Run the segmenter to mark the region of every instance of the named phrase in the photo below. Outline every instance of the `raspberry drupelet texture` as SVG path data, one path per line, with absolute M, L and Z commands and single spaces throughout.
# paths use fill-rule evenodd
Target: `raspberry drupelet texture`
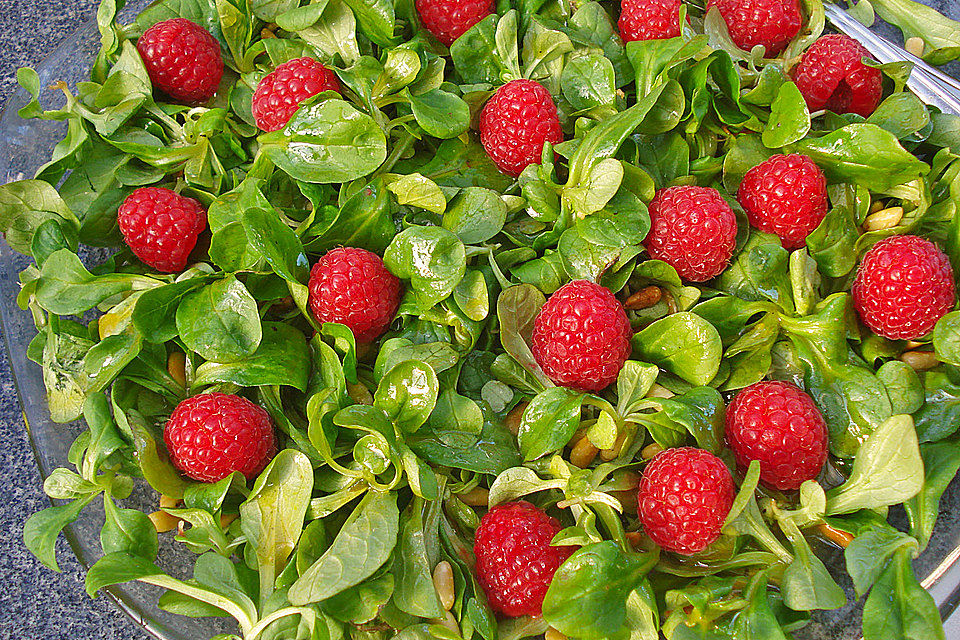
M 954 307 L 956 296 L 953 271 L 948 256 L 929 240 L 911 235 L 900 235 L 881 240 L 866 253 L 859 268 L 852 289 L 854 304 L 861 320 L 875 333 L 889 339 L 915 340 L 928 334 L 940 318 Z
M 275 131 L 285 126 L 304 100 L 325 91 L 340 91 L 339 82 L 335 74 L 320 62 L 310 57 L 302 57 L 280 64 L 260 81 L 252 98 L 252 111 L 258 127 L 265 131 Z
M 804 97 L 811 111 L 829 110 L 839 114 L 853 113 L 868 117 L 875 111 L 882 98 L 882 76 L 880 70 L 866 66 L 861 59 L 871 55 L 857 40 L 841 34 L 829 34 L 820 38 L 805 52 L 793 73 L 794 81 Z
M 415 6 L 423 26 L 441 42 L 448 47 L 474 25 L 492 12 L 494 7 L 494 0 L 416 0 Z
M 617 27 L 624 42 L 642 40 L 667 39 L 680 36 L 679 10 L 682 4 L 681 0 L 621 0 L 621 11 Z
M 818 226 L 825 216 L 829 207 L 826 179 L 822 171 L 809 157 L 799 154 L 775 156 L 749 170 L 742 181 L 738 191 L 738 201 L 747 213 L 750 224 L 763 232 L 777 235 L 786 249 L 794 249 L 805 246 L 807 236 Z
M 173 273 L 183 270 L 200 234 L 206 227 L 206 211 L 198 201 L 178 194 L 171 190 L 157 187 L 145 187 L 134 190 L 124 201 L 118 211 L 118 224 L 126 244 L 142 262 L 162 272 Z
M 379 256 L 364 249 L 349 247 L 341 247 L 329 251 L 313 266 L 308 284 L 310 309 L 317 322 L 336 322 L 348 326 L 353 332 L 358 343 L 370 343 L 385 331 L 396 314 L 401 299 L 401 284 L 399 279 L 388 270 Z
M 760 461 L 761 481 L 767 486 L 781 490 L 797 490 L 803 482 L 817 477 L 827 458 L 828 448 L 828 430 L 822 415 L 808 394 L 793 384 L 779 381 L 764 381 L 746 387 L 737 394 L 728 409 L 726 416 L 726 438 L 740 468 L 745 470 L 753 459 Z
M 647 466 L 640 481 L 638 496 L 638 508 L 641 522 L 646 533 L 656 544 L 669 551 L 684 555 L 699 553 L 718 538 L 735 496 L 735 487 L 729 471 L 720 459 L 707 451 L 690 447 L 668 449 L 656 455 Z
M 554 101 L 545 87 L 536 81 L 521 79 L 512 81 L 500 87 L 481 110 L 479 127 L 482 146 L 501 172 L 516 177 L 530 164 L 540 164 L 544 142 L 555 144 L 563 141 L 563 133 Z
M 765 57 L 772 58 L 782 53 L 789 43 L 799 32 L 802 26 L 803 19 L 799 0 L 710 0 L 707 5 L 708 10 L 714 6 L 718 9 L 726 24 L 731 37 L 735 44 L 742 49 L 749 51 L 755 46 L 762 44 L 765 48 Z
M 592 392 L 602 390 L 614 382 L 631 352 L 630 340 L 633 333 L 629 320 L 622 305 L 607 288 L 585 280 L 575 280 L 561 287 L 551 295 L 534 320 L 532 336 L 532 352 L 537 362 L 549 378 L 559 385 Z
M 143 61 L 152 85 L 177 101 L 190 104 L 197 104 L 209 101 L 216 93 L 223 74 L 223 65 L 219 42 L 204 28 L 184 18 L 176 18 L 157 23 L 145 31 L 137 43 L 137 49 Z
M 537 616 L 541 614 L 543 600 L 554 574 L 559 567 L 574 551 L 574 546 L 550 546 L 551 541 L 562 528 L 559 522 L 528 502 L 519 501 L 497 505 L 484 515 L 476 532 L 474 547 L 477 578 L 495 612 L 505 616 L 516 617 L 524 615 Z
M 209 393 L 191 397 L 179 403 L 164 428 L 164 441 L 174 465 L 187 476 L 200 482 L 217 482 L 237 470 L 250 480 L 260 473 L 276 453 L 276 442 L 271 419 L 264 409 L 243 397 L 220 393 Z
M 658 191 L 649 206 L 652 227 L 643 243 L 652 258 L 664 261 L 674 267 L 682 278 L 694 282 L 703 282 L 717 276 L 723 271 L 733 254 L 737 231 L 736 215 L 717 190 L 698 186 L 675 186 Z

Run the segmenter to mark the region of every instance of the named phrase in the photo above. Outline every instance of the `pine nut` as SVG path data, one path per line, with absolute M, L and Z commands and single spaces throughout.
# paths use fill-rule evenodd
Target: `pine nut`
M 664 450 L 659 444 L 653 443 L 643 448 L 641 455 L 644 460 L 649 460 L 656 456 Z
M 520 402 L 508 413 L 504 421 L 504 426 L 515 436 L 519 433 L 519 428 L 522 416 L 528 404 L 527 402 Z
M 567 640 L 567 637 L 562 633 L 556 629 L 550 626 L 544 635 L 544 640 Z
M 911 37 L 905 41 L 904 48 L 905 50 L 914 55 L 922 58 L 925 50 L 925 43 L 923 39 L 919 37 Z
M 883 209 L 870 215 L 864 220 L 864 229 L 867 231 L 875 231 L 893 228 L 899 224 L 903 217 L 904 213 L 903 207 L 896 206 Z
M 882 200 L 874 200 L 871 204 L 869 211 L 870 214 L 876 213 L 886 208 L 886 203 Z
M 167 513 L 164 511 L 157 511 L 148 515 L 158 533 L 163 533 L 171 531 L 176 528 L 181 521 L 180 519 Z
M 673 296 L 669 291 L 665 290 L 661 290 L 663 299 L 666 301 L 668 309 L 668 314 L 673 314 L 677 313 L 678 309 L 676 302 Z
M 900 360 L 904 362 L 917 371 L 924 371 L 936 367 L 939 363 L 935 353 L 931 351 L 908 351 L 901 354 Z
M 590 465 L 598 454 L 599 450 L 585 435 L 574 446 L 570 454 L 570 463 L 580 468 L 585 468 Z
M 180 500 L 166 495 L 161 494 L 160 497 L 159 505 L 161 509 L 173 508 L 177 508 L 180 504 Z
M 452 632 L 458 636 L 460 635 L 460 629 L 455 617 L 450 611 L 447 611 L 445 617 L 439 621 L 439 624 L 445 627 Z
M 613 446 L 609 449 L 601 450 L 600 455 L 601 459 L 606 462 L 613 460 L 621 455 L 627 436 L 626 430 L 622 430 L 618 435 Z
M 643 534 L 638 531 L 630 531 L 625 534 L 627 540 L 632 547 L 636 548 L 640 546 L 643 540 Z
M 447 561 L 443 560 L 436 565 L 433 574 L 433 580 L 434 586 L 440 601 L 444 609 L 449 612 L 455 602 L 455 594 L 454 577 L 451 564 Z
M 833 527 L 825 523 L 821 523 L 817 528 L 818 532 L 827 539 L 840 547 L 845 549 L 854 538 L 854 536 L 847 532 Z
M 466 505 L 470 507 L 487 507 L 489 500 L 489 491 L 485 488 L 477 486 L 465 493 L 456 494 L 458 499 Z
M 187 388 L 185 367 L 186 363 L 184 353 L 180 351 L 173 351 L 168 355 L 167 370 L 169 375 L 182 387 Z
M 639 310 L 646 309 L 653 306 L 659 302 L 662 296 L 662 291 L 660 287 L 654 286 L 648 286 L 630 295 L 624 304 L 624 308 L 628 310 Z

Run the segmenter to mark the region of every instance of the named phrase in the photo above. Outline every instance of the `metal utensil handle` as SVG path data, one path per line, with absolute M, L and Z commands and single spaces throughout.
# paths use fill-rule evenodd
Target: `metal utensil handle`
M 918 57 L 874 33 L 837 6 L 830 4 L 825 4 L 826 16 L 838 30 L 856 39 L 881 63 L 908 61 L 914 63 L 914 68 L 907 82 L 908 87 L 927 104 L 935 106 L 945 113 L 960 115 L 960 82 L 928 64 Z

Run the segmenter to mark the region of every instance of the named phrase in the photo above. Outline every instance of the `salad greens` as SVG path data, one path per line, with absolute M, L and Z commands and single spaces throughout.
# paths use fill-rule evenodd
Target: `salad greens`
M 856 320 L 849 291 L 857 261 L 878 239 L 913 232 L 936 240 L 960 270 L 960 117 L 933 112 L 903 88 L 908 65 L 883 65 L 888 97 L 872 117 L 809 112 L 788 70 L 825 27 L 821 0 L 803 1 L 808 25 L 778 60 L 736 49 L 719 14 L 691 3 L 681 38 L 622 44 L 610 1 L 505 0 L 447 50 L 419 28 L 413 0 L 157 0 L 128 25 L 116 22 L 123 0 L 102 0 L 97 16 L 102 45 L 88 81 L 62 91 L 64 105 L 49 110 L 37 72 L 21 68 L 17 79 L 32 97 L 20 116 L 65 122 L 66 134 L 35 178 L 0 186 L 0 226 L 11 248 L 31 256 L 18 300 L 38 326 L 27 355 L 41 366 L 52 419 L 64 423 L 83 417 L 87 427 L 43 488 L 58 504 L 30 517 L 23 534 L 29 550 L 55 570 L 54 539 L 100 495 L 104 503 L 103 556 L 87 573 L 87 591 L 136 579 L 165 589 L 158 606 L 186 616 L 232 617 L 219 639 L 510 640 L 550 633 L 585 639 L 788 639 L 815 615 L 862 598 L 865 640 L 944 637 L 937 609 L 909 563 L 931 541 L 943 492 L 960 467 L 960 314 L 949 313 L 926 339 L 910 344 L 872 336 Z M 829 423 L 829 470 L 791 495 L 761 488 L 757 463 L 737 477 L 739 492 L 720 539 L 695 558 L 664 554 L 637 531 L 636 486 L 645 461 L 662 448 L 691 444 L 732 459 L 723 442 L 724 411 L 732 392 L 768 377 L 796 382 L 811 394 Z M 633 354 L 613 387 L 596 395 L 556 387 L 539 368 L 529 347 L 533 321 L 548 295 L 575 277 L 599 282 L 620 296 L 634 325 Z M 565 527 L 554 542 L 580 547 L 559 569 L 546 595 L 542 618 L 496 619 L 472 571 L 472 536 L 484 508 L 520 497 L 548 509 Z M 186 481 L 173 467 L 162 443 L 162 424 L 179 400 L 210 390 L 241 393 L 267 409 L 279 433 L 282 450 L 250 486 L 238 473 L 210 485 Z M 688 286 L 667 263 L 649 259 L 641 244 L 651 225 L 646 207 L 659 187 L 696 183 L 720 188 L 740 218 L 736 255 L 722 275 L 703 286 Z M 316 323 L 307 308 L 307 268 L 320 254 L 342 244 L 377 251 L 406 288 L 397 319 L 377 346 L 358 345 L 345 325 Z M 828 176 L 831 210 L 801 249 L 788 253 L 776 238 L 751 229 L 732 196 L 747 170 L 775 153 L 810 155 Z M 496 87 L 516 77 L 534 78 L 550 89 L 567 138 L 514 180 L 498 172 L 477 140 L 477 113 Z M 161 184 L 198 199 L 208 208 L 208 229 L 185 272 L 171 275 L 149 271 L 123 246 L 116 223 L 116 207 L 136 187 Z M 155 93 L 133 43 L 147 27 L 175 16 L 191 19 L 219 39 L 227 69 L 218 96 L 204 107 L 172 105 Z M 279 132 L 259 133 L 250 109 L 258 81 L 276 65 L 307 54 L 334 68 L 344 90 L 311 97 Z M 877 15 L 927 43 L 927 60 L 937 63 L 960 57 L 960 25 L 910 0 L 862 0 L 853 10 L 867 23 Z M 182 522 L 174 538 L 197 555 L 192 577 L 174 578 L 158 567 L 158 530 L 148 515 L 122 506 L 140 477 L 165 498 L 165 513 Z M 856 592 L 846 594 L 817 552 L 839 544 Z M 864 228 L 867 215 L 898 206 L 901 214 L 883 228 Z M 453 592 L 436 593 L 433 572 L 442 563 L 453 572 Z M 885 520 L 888 508 L 902 503 L 910 530 L 900 531 Z M 102 261 L 88 260 L 81 244 L 107 248 Z

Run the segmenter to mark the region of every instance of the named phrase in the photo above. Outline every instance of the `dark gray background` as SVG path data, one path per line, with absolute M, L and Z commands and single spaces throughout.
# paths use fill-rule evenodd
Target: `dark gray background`
M 0 348 L 0 578 L 3 582 L 0 594 L 0 638 L 20 638 L 24 640 L 138 640 L 150 637 L 103 597 L 91 601 L 83 590 L 83 572 L 61 537 L 57 549 L 63 574 L 56 574 L 43 567 L 22 545 L 22 526 L 29 515 L 49 505 L 41 490 L 41 482 L 27 438 L 5 351 Z M 37 64 L 77 27 L 93 16 L 97 2 L 92 0 L 0 0 L 0 106 L 16 86 L 14 75 L 19 66 Z M 960 20 L 960 3 L 956 0 L 924 0 L 928 4 Z

